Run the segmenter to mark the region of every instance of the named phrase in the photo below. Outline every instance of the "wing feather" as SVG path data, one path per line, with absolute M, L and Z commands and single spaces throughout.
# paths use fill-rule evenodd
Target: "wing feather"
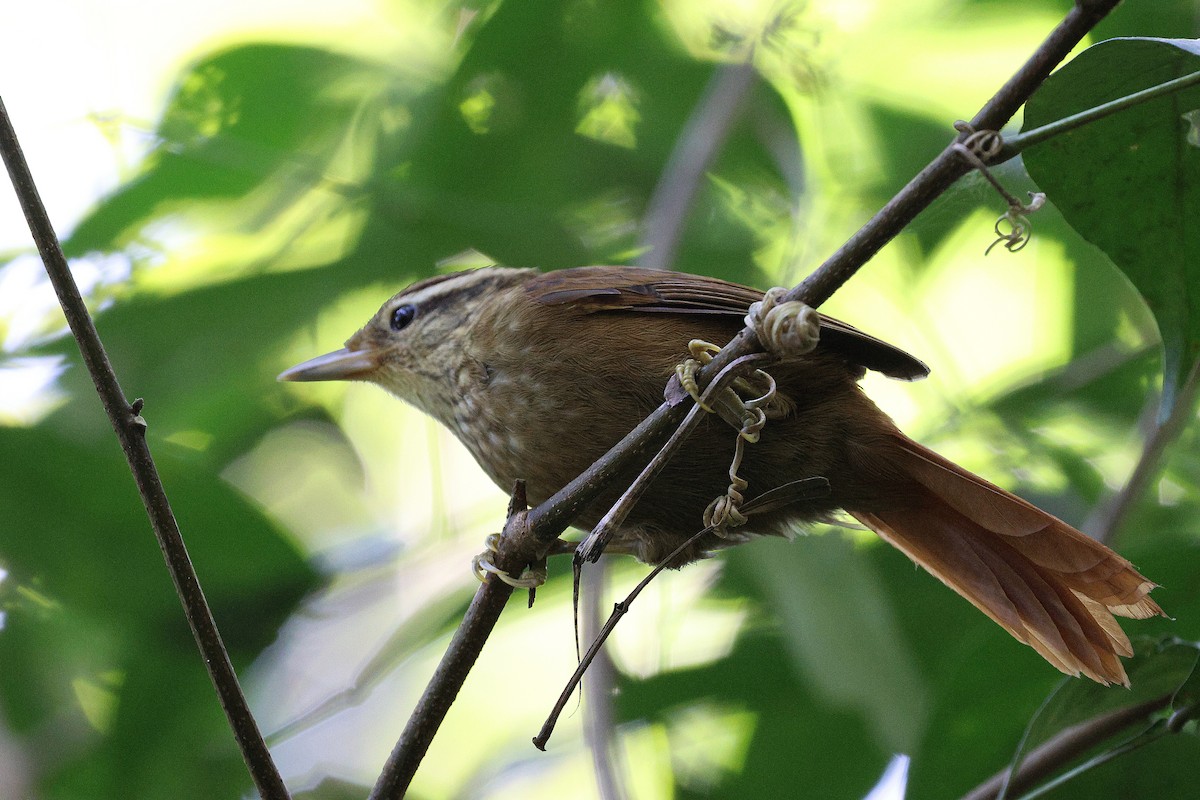
M 727 316 L 740 322 L 751 304 L 762 299 L 762 291 L 717 279 L 676 272 L 628 267 L 601 267 L 567 269 L 546 273 L 529 282 L 526 289 L 533 300 L 544 305 L 570 305 L 590 313 L 620 311 Z M 912 380 L 924 377 L 930 372 L 926 365 L 906 352 L 834 318 L 821 314 L 821 346 L 842 356 L 852 363 L 897 379 Z

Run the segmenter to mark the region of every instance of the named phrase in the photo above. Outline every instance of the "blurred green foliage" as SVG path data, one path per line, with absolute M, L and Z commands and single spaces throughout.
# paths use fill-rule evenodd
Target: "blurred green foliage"
M 639 0 L 538 0 L 444 5 L 396 1 L 387 8 L 440 57 L 414 64 L 291 44 L 248 42 L 204 56 L 179 76 L 143 166 L 66 237 L 67 254 L 80 260 L 115 253 L 130 259 L 130 279 L 96 290 L 99 329 L 127 392 L 146 398 L 152 445 L 211 603 L 292 787 L 310 797 L 355 796 L 345 782 L 370 783 L 472 591 L 465 565 L 483 533 L 498 526 L 504 498 L 478 492 L 463 454 L 369 387 L 278 387 L 272 377 L 290 363 L 338 345 L 390 292 L 436 269 L 481 259 L 546 268 L 637 259 L 648 203 L 707 87 L 778 8 Z M 1058 673 L 899 554 L 855 532 L 750 544 L 664 580 L 629 614 L 616 639 L 619 764 L 633 797 L 862 797 L 897 751 L 912 756 L 909 797 L 954 798 L 1007 763 Z M 202 798 L 243 796 L 250 786 L 199 663 L 116 446 L 69 339 L 51 337 L 11 355 L 64 357 L 60 404 L 35 424 L 0 428 L 2 462 L 0 708 L 30 794 L 51 798 Z M 1049 208 L 1034 218 L 1034 243 L 1019 255 L 980 258 L 1002 204 L 973 176 L 957 185 L 832 302 L 834 313 L 916 351 L 935 368 L 932 380 L 910 388 L 869 381 L 869 390 L 916 436 L 1070 521 L 1081 524 L 1130 472 L 1163 374 L 1154 319 L 1115 266 Z M 787 20 L 753 55 L 761 74 L 691 203 L 675 268 L 765 286 L 800 278 L 951 139 L 953 115 L 967 117 L 1020 62 L 1069 4 L 1040 0 L 1001 4 L 923 0 L 898 7 L 828 3 L 785 5 Z M 417 779 L 415 796 L 586 796 L 593 791 L 577 719 L 565 723 L 546 756 L 527 745 L 572 662 L 567 569 L 556 566 L 532 613 L 510 608 Z M 1190 426 L 1124 527 L 1118 547 L 1163 587 L 1155 596 L 1176 619 L 1129 623 L 1131 633 L 1200 639 L 1200 458 Z M 1054 792 L 1053 798 L 1191 797 L 1200 742 L 1179 736 L 1115 761 Z M 1192 3 L 1129 0 L 1101 27 L 1101 35 L 1196 35 Z M 1152 274 L 1133 283 L 1168 295 L 1195 291 L 1191 277 L 1159 286 Z M 1018 163 L 998 171 L 1016 192 L 1032 185 Z M 1089 688 L 1098 709 L 1124 690 Z M 1183 223 L 1173 216 L 1150 226 L 1163 234 Z M 618 587 L 641 570 L 617 564 Z M 1085 160 L 1075 174 L 1104 174 Z

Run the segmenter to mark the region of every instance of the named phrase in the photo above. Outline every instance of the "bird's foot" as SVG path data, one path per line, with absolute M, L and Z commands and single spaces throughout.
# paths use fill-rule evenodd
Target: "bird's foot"
M 498 546 L 500 539 L 500 534 L 492 533 L 485 538 L 485 550 L 472 558 L 472 572 L 482 583 L 489 575 L 494 575 L 503 582 L 517 589 L 535 589 L 545 583 L 548 576 L 546 564 L 544 559 L 536 564 L 528 567 L 519 576 L 515 577 L 494 565 L 492 559 L 498 551 Z

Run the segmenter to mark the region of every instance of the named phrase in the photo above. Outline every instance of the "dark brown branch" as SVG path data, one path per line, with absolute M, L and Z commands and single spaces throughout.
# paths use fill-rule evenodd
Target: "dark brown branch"
M 428 748 L 513 592 L 513 588 L 490 573 L 475 595 L 461 623 L 409 719 L 369 796 L 369 800 L 381 800 L 403 797 Z M 510 501 L 501 550 L 493 561 L 498 568 L 510 574 L 519 574 L 527 566 L 540 559 L 541 555 L 531 555 L 537 542 L 528 535 L 528 516 L 524 482 L 518 481 Z M 503 548 L 503 542 L 526 542 L 526 549 Z
M 431 742 L 476 660 L 513 591 L 512 587 L 490 575 L 478 591 L 410 718 L 382 771 L 379 779 L 369 796 L 369 800 L 403 797 Z
M 267 800 L 285 800 L 289 796 L 245 699 L 197 577 L 152 458 L 145 436 L 146 423 L 140 415 L 142 400 L 127 401 L 74 279 L 35 185 L 4 104 L 0 98 L 0 150 L 33 237 L 86 366 L 124 452 L 195 639 L 245 761 L 260 795 Z
M 502 536 L 496 566 L 515 574 L 542 557 L 569 523 L 611 483 L 664 444 L 686 413 L 688 402 L 665 402 L 607 453 L 555 496 L 528 512 L 527 524 L 513 536 Z M 800 300 L 814 307 L 824 302 L 864 264 L 969 168 L 950 145 L 804 282 L 789 293 L 788 300 Z M 1116 4 L 1119 0 L 1080 0 L 1029 59 L 970 122 L 975 129 L 999 129 L 1007 122 L 1051 71 Z M 424 695 L 455 696 L 467 670 L 453 667 L 452 661 L 463 659 L 469 670 L 497 620 L 487 609 L 498 611 L 512 591 L 505 585 L 502 599 L 493 597 L 499 581 L 489 580 L 480 590 L 454 638 L 457 647 L 445 655 Z M 441 722 L 424 719 L 430 712 L 422 698 L 371 796 L 375 800 L 393 800 L 402 796 L 433 735 L 410 738 L 410 729 L 436 727 Z M 758 345 L 753 334 L 744 330 L 697 376 L 702 387 L 736 358 L 755 352 Z M 403 774 L 389 774 L 402 768 Z
M 995 800 L 1007 780 L 1007 796 L 1015 797 L 1056 772 L 1094 747 L 1133 725 L 1149 722 L 1152 716 L 1170 704 L 1173 695 L 1168 694 L 1136 705 L 1114 710 L 1064 730 L 1031 752 L 1021 763 L 1016 773 L 1009 780 L 1008 769 L 1002 770 L 964 795 L 960 800 Z

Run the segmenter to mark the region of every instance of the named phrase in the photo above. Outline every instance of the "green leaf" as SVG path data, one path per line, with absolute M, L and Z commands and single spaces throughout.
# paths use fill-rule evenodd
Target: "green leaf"
M 1029 148 L 1024 155 L 1027 170 L 1078 232 L 1105 252 L 1139 290 L 1154 314 L 1163 340 L 1165 358 L 1162 418 L 1172 409 L 1178 388 L 1200 355 L 1200 153 L 1189 113 L 1200 108 L 1200 88 L 1193 88 L 1135 106 Z M 1200 45 L 1197 41 L 1129 38 L 1105 41 L 1090 48 L 1052 76 L 1026 106 L 1024 132 L 1133 93 L 1200 70 Z
M 714 707 L 747 711 L 755 718 L 743 762 L 733 771 L 718 776 L 714 785 L 692 786 L 685 775 L 675 774 L 677 797 L 733 798 L 805 796 L 804 786 L 822 797 L 863 797 L 886 767 L 891 752 L 881 747 L 877 737 L 861 714 L 828 701 L 798 674 L 787 651 L 788 646 L 779 633 L 752 626 L 740 635 L 731 654 L 717 661 L 693 668 L 665 672 L 645 679 L 619 678 L 615 709 L 620 718 L 632 722 L 652 721 L 665 725 L 668 738 L 688 720 L 688 709 Z
M 232 48 L 207 56 L 180 76 L 155 134 L 160 143 L 152 152 L 138 175 L 98 206 L 62 244 L 68 257 L 126 246 L 148 220 L 186 209 L 192 211 L 203 201 L 244 199 L 265 183 L 284 205 L 311 186 L 327 182 L 328 163 L 363 97 L 379 93 L 388 75 L 382 68 L 310 46 L 256 44 Z M 263 225 L 265 213 L 244 213 L 241 224 Z M 280 180 L 268 180 L 282 172 Z
M 109 438 L 80 442 L 61 437 L 45 428 L 0 430 L 0 460 L 22 466 L 10 472 L 0 487 L 0 505 L 6 510 L 0 525 L 0 561 L 20 580 L 34 581 L 52 601 L 64 603 L 117 625 L 137 628 L 175 618 L 183 626 L 182 615 L 133 482 L 115 441 Z M 181 448 L 161 446 L 155 458 L 211 604 L 260 604 L 259 611 L 276 621 L 310 585 L 314 577 L 292 544 L 259 511 L 227 485 L 218 475 L 204 470 Z M 266 618 L 252 626 L 257 647 L 264 645 L 275 632 Z

